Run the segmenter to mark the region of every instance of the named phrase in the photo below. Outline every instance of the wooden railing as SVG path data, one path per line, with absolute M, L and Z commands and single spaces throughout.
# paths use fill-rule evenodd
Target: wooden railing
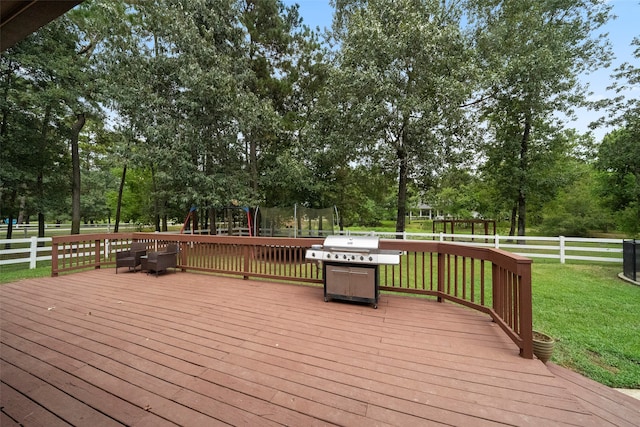
M 467 246 L 444 242 L 395 240 L 380 240 L 380 249 L 403 250 L 400 265 L 380 265 L 380 290 L 432 296 L 441 302 L 448 300 L 488 314 L 518 346 L 522 357 L 532 358 L 532 320 L 531 259 L 493 248 Z M 305 260 L 306 249 L 323 242 L 322 238 L 285 238 L 239 237 L 145 233 L 121 233 L 53 237 L 52 245 L 52 276 L 84 268 L 115 267 L 115 252 L 129 246 L 130 241 L 145 241 L 150 250 L 159 250 L 171 242 L 179 245 L 178 269 L 240 276 L 246 279 L 260 278 L 278 281 L 286 280 L 301 283 L 322 283 L 322 268 L 318 262 Z

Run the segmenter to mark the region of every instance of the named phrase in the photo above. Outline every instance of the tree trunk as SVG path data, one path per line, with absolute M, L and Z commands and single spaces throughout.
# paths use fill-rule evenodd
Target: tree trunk
M 6 235 L 6 239 L 8 240 L 12 239 L 13 226 L 13 222 L 14 218 L 12 213 L 9 213 L 8 217 L 8 221 Z M 5 245 L 5 249 L 10 249 L 11 247 L 11 243 L 6 243 Z
M 40 212 L 38 212 L 38 237 L 45 237 L 45 217 L 44 213 Z M 44 242 L 40 242 L 39 241 L 38 246 L 45 246 Z
M 521 180 L 519 188 L 518 201 L 518 236 L 524 236 L 526 227 L 526 200 L 527 196 L 526 185 L 527 180 L 526 176 L 528 172 L 528 144 L 530 136 L 531 126 L 531 121 L 528 116 L 525 120 L 524 129 L 521 142 L 520 160 Z
M 525 236 L 526 214 L 526 194 L 522 189 L 519 194 L 518 201 L 518 236 Z M 523 241 L 518 241 L 521 242 Z
M 41 167 L 38 173 L 36 184 L 36 192 L 38 199 L 37 207 L 38 227 L 38 237 L 45 237 L 45 217 L 42 206 L 42 203 L 44 196 L 43 172 Z
M 38 225 L 38 237 L 45 237 L 45 218 L 43 206 L 44 196 L 44 171 L 45 159 L 43 158 L 47 143 L 48 124 L 50 119 L 51 111 L 51 105 L 47 105 L 43 119 L 40 138 L 40 147 L 37 154 L 39 161 L 39 167 L 36 184 L 37 205 Z
M 258 178 L 257 155 L 257 144 L 252 137 L 249 143 L 249 156 L 250 166 L 251 184 L 253 192 L 253 196 L 257 198 L 258 192 Z
M 2 111 L 2 119 L 0 123 L 0 135 L 5 136 L 8 132 L 8 119 L 10 111 L 8 107 L 9 103 L 7 101 L 10 85 L 11 87 L 11 81 L 12 73 L 8 72 L 5 75 L 7 80 L 3 97 L 4 99 Z M 7 225 L 6 239 L 11 239 L 12 231 L 12 223 L 13 217 L 11 213 L 12 206 L 13 204 L 12 197 L 9 197 L 9 203 L 6 204 L 10 206 L 8 218 L 9 222 Z M 2 216 L 6 215 L 6 209 L 3 205 L 3 186 L 0 186 L 0 207 L 2 207 L 4 211 Z M 6 243 L 5 248 L 10 249 L 10 243 Z M 10 62 L 8 69 L 11 69 L 11 64 Z
M 208 211 L 209 219 L 209 234 L 212 235 L 216 234 L 216 212 L 215 208 L 209 208 L 209 213 Z
M 122 199 L 125 182 L 127 167 L 126 162 L 123 166 L 123 169 L 121 177 L 121 181 L 119 187 L 117 201 L 115 223 L 114 231 L 116 234 L 119 230 L 119 224 L 121 216 L 121 211 Z
M 12 79 L 13 73 L 9 71 L 3 74 L 6 76 L 5 89 L 3 95 L 3 97 L 2 120 L 0 124 L 0 135 L 6 135 L 8 131 L 8 119 L 10 110 L 9 107 L 10 104 L 7 102 L 9 90 L 12 84 Z M 10 61 L 8 65 L 7 70 L 12 70 L 14 64 Z
M 20 201 L 17 222 L 17 224 L 21 224 L 25 223 L 26 198 L 27 186 L 28 185 L 22 183 L 21 188 L 23 192 L 21 196 L 20 197 Z
M 192 222 L 191 230 L 192 234 L 194 234 L 198 231 L 199 223 L 199 217 L 197 208 L 194 208 L 191 218 L 191 224 Z
M 71 131 L 72 169 L 73 169 L 72 178 L 72 217 L 71 234 L 80 234 L 80 195 L 81 185 L 80 170 L 79 147 L 79 135 L 86 122 L 86 118 L 85 113 L 78 113 L 76 122 L 73 125 Z
M 42 203 L 44 196 L 43 172 L 42 167 L 38 173 L 36 184 L 36 193 L 38 196 L 37 210 L 38 220 L 38 237 L 45 237 L 45 217 L 42 206 Z
M 402 127 L 401 140 L 398 145 L 396 150 L 399 163 L 399 177 L 398 190 L 397 207 L 396 230 L 396 238 L 400 239 L 404 238 L 402 234 L 405 230 L 406 200 L 407 196 L 408 168 L 408 156 L 405 148 L 404 147 L 407 137 L 406 125 Z
M 153 199 L 154 212 L 155 228 L 157 232 L 161 231 L 160 226 L 160 214 L 158 204 L 157 189 L 157 185 L 155 173 L 155 169 L 152 164 L 151 169 L 152 177 Z
M 11 191 L 11 195 L 9 196 L 7 205 L 9 206 L 8 213 L 8 221 L 6 235 L 6 239 L 12 239 L 13 226 L 14 214 L 14 206 L 15 200 L 17 196 L 17 191 L 15 188 Z M 6 242 L 5 249 L 11 249 L 11 244 Z
M 517 202 L 513 207 L 511 212 L 510 221 L 510 227 L 509 236 L 514 236 L 515 234 L 516 227 L 517 211 Z

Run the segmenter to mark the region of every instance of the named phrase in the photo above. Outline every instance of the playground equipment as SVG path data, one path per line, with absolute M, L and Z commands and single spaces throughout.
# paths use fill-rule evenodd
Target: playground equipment
M 214 209 L 210 219 L 211 223 L 208 227 L 204 224 L 202 230 L 198 231 L 188 228 L 190 221 L 197 217 L 197 207 L 192 207 L 189 212 L 180 231 L 181 235 L 188 229 L 192 233 L 205 234 L 251 236 L 288 237 L 320 237 L 333 234 L 338 225 L 338 214 L 336 208 L 315 209 L 298 206 L 286 207 L 263 208 L 259 207 L 253 208 L 240 206 L 233 202 L 230 206 Z
M 318 209 L 304 207 L 296 205 L 290 207 L 256 208 L 255 229 L 260 231 L 257 235 L 273 237 L 320 237 L 334 234 L 334 232 L 338 227 L 338 213 L 335 206 L 330 208 Z M 256 227 L 259 221 L 260 227 Z
M 191 219 L 197 210 L 197 207 L 191 207 L 183 224 L 180 231 L 180 234 L 184 234 L 184 231 L 189 223 Z

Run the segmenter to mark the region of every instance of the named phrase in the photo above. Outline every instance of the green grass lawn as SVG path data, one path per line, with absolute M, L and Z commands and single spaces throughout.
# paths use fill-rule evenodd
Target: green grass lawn
M 627 283 L 617 277 L 622 267 L 613 265 L 560 264 L 556 262 L 535 260 L 533 264 L 533 317 L 534 329 L 542 331 L 554 337 L 557 341 L 552 361 L 609 386 L 621 388 L 640 388 L 640 287 Z M 49 266 L 43 266 L 33 270 L 13 268 L 3 268 L 0 272 L 0 284 L 27 278 L 49 276 L 51 271 Z
M 534 329 L 542 331 L 554 337 L 557 341 L 552 361 L 609 386 L 623 388 L 640 388 L 640 287 L 628 283 L 616 277 L 621 270 L 621 266 L 599 265 L 571 265 L 534 261 L 532 278 L 533 286 L 533 317 Z

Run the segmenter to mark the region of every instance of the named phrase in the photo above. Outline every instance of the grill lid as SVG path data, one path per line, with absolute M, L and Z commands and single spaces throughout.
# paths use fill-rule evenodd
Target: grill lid
M 379 238 L 376 236 L 354 236 L 332 235 L 326 237 L 324 243 L 324 251 L 330 251 L 334 250 L 341 251 L 346 251 L 367 252 L 378 249 L 379 245 Z

